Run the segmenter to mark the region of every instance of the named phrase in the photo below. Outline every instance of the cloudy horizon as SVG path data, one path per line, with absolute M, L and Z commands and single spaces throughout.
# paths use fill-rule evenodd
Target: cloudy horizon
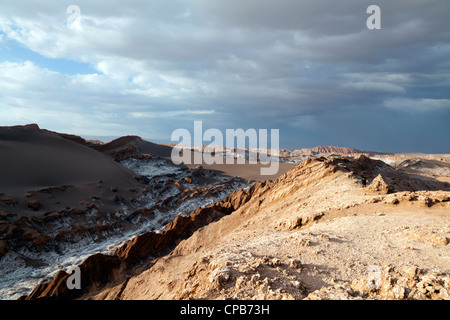
M 0 3 L 0 126 L 37 123 L 43 128 L 89 137 L 138 135 L 150 141 L 170 141 L 171 132 L 178 128 L 192 129 L 195 120 L 202 120 L 205 128 L 280 129 L 280 147 L 294 149 L 324 145 L 347 146 L 367 151 L 450 153 L 450 18 L 450 2 L 439 0 L 380 1 L 282 0 L 210 1 L 206 0 L 96 1 L 26 1 Z M 366 25 L 368 6 L 373 4 L 381 7 L 381 30 L 369 30 Z M 73 14 L 66 10 L 71 4 L 80 7 L 79 26 L 71 27 Z

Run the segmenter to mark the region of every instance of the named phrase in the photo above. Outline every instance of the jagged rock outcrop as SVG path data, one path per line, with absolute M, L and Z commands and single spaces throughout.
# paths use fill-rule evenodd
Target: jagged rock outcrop
M 123 273 L 130 272 L 138 264 L 166 254 L 176 246 L 178 242 L 191 236 L 196 230 L 233 212 L 243 205 L 251 198 L 252 194 L 257 192 L 264 183 L 258 183 L 246 192 L 241 189 L 234 192 L 224 200 L 207 207 L 197 209 L 186 217 L 177 216 L 161 233 L 148 232 L 134 238 L 115 250 L 112 255 L 97 254 L 88 258 L 79 266 L 82 276 L 82 290 L 68 290 L 65 284 L 70 275 L 63 271 L 59 272 L 51 281 L 38 286 L 25 299 L 29 300 L 36 299 L 73 299 L 98 290 L 105 284 L 105 275 L 123 275 L 109 278 L 110 282 L 124 281 Z
M 149 257 L 157 257 L 167 253 L 171 249 L 181 240 L 187 238 L 198 229 L 210 223 L 219 219 L 235 210 L 231 203 L 226 200 L 222 202 L 217 203 L 205 208 L 200 208 L 193 212 L 187 217 L 178 216 L 168 225 L 162 233 L 149 232 L 134 238 L 122 246 L 115 250 L 113 255 L 117 256 L 119 259 L 129 267 Z
M 40 200 L 31 200 L 27 203 L 27 207 L 33 210 L 34 211 L 38 211 L 40 210 L 42 206 L 40 202 L 38 201 Z
M 208 172 L 192 169 L 183 171 L 178 175 L 160 175 L 153 177 L 139 177 L 142 182 L 139 190 L 125 190 L 113 186 L 101 196 L 94 196 L 81 202 L 78 208 L 67 207 L 63 209 L 53 210 L 41 206 L 41 202 L 36 199 L 50 199 L 68 195 L 76 190 L 74 186 L 64 186 L 47 188 L 28 192 L 26 196 L 29 212 L 37 211 L 40 215 L 30 216 L 23 216 L 5 211 L 0 214 L 0 261 L 9 252 L 20 252 L 39 264 L 46 262 L 40 260 L 39 253 L 45 254 L 49 252 L 62 253 L 74 246 L 78 246 L 82 243 L 100 243 L 121 235 L 128 231 L 140 229 L 141 224 L 152 223 L 156 226 L 168 223 L 178 214 L 187 214 L 200 203 L 209 199 L 219 199 L 224 195 L 231 193 L 235 186 L 248 184 L 242 179 L 219 180 L 209 180 L 210 185 L 206 185 L 204 181 L 208 178 Z M 5 195 L 0 195 L 0 201 L 5 204 L 6 208 L 14 206 L 17 201 Z M 119 206 L 119 210 L 113 210 L 108 207 L 103 207 L 106 201 L 112 200 Z
M 393 191 L 393 187 L 387 184 L 384 180 L 381 174 L 379 174 L 376 178 L 372 180 L 371 184 L 365 189 L 366 193 L 371 194 L 387 194 Z
M 80 269 L 80 280 L 83 290 L 71 289 L 67 286 L 67 282 L 70 276 L 67 272 L 63 271 L 58 272 L 53 279 L 53 280 L 45 284 L 42 284 L 36 287 L 26 300 L 35 299 L 42 299 L 46 300 L 51 299 L 77 299 L 84 291 L 89 289 L 94 290 L 117 278 L 122 279 L 124 274 L 119 270 L 121 261 L 117 256 L 112 255 L 112 256 L 101 254 L 94 254 L 86 259 L 79 267 Z
M 367 275 L 354 280 L 350 283 L 345 282 L 329 287 L 325 287 L 309 294 L 306 299 L 309 300 L 360 300 L 364 299 L 383 300 L 401 300 L 405 299 L 424 300 L 450 300 L 450 274 L 423 270 L 414 266 L 399 267 L 386 265 L 382 267 L 374 267 Z

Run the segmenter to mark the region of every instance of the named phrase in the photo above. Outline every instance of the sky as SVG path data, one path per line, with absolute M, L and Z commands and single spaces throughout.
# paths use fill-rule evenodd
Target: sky
M 49 1 L 14 1 L 0 2 L 0 126 L 38 123 L 41 128 L 91 137 L 116 137 L 126 135 L 138 135 L 150 141 L 170 142 L 171 133 L 180 127 L 193 131 L 194 120 L 202 120 L 204 129 L 280 129 L 280 147 L 294 149 L 326 145 L 345 146 L 366 150 L 398 152 L 450 153 L 450 1 L 444 0 L 238 0 L 211 0 Z M 370 4 L 380 7 L 380 29 L 369 29 L 366 23 L 372 14 L 366 12 Z M 67 10 L 74 4 L 80 10 Z

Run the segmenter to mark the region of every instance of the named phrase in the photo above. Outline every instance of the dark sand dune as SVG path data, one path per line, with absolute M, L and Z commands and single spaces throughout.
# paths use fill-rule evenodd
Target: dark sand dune
M 0 192 L 11 192 L 17 190 L 25 190 L 63 185 L 74 184 L 84 184 L 110 180 L 129 182 L 133 180 L 133 173 L 108 157 L 92 149 L 50 133 L 43 132 L 33 127 L 0 127 Z
M 130 199 L 135 191 L 143 187 L 135 178 L 135 174 L 109 157 L 89 147 L 51 132 L 40 129 L 36 126 L 18 126 L 14 127 L 0 127 L 0 211 L 5 211 L 21 215 L 28 215 L 39 216 L 49 211 L 67 208 L 85 208 L 86 201 L 93 203 L 105 210 L 120 210 L 122 207 L 117 199 Z

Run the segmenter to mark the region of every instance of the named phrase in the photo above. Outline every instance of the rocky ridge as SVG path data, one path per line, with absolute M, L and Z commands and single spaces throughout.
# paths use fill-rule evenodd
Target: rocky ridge
M 27 299 L 66 298 L 127 299 L 222 299 L 297 299 L 321 297 L 316 291 L 328 287 L 331 293 L 334 284 L 350 283 L 356 279 L 363 279 L 369 267 L 383 261 L 392 262 L 394 269 L 415 261 L 423 265 L 419 268 L 423 274 L 428 274 L 430 266 L 440 267 L 438 283 L 445 288 L 447 272 L 445 258 L 432 254 L 437 250 L 447 250 L 448 232 L 438 226 L 450 222 L 445 214 L 448 210 L 450 197 L 450 184 L 411 176 L 396 170 L 382 162 L 361 157 L 357 160 L 342 158 L 323 158 L 306 160 L 276 180 L 255 184 L 246 191 L 236 191 L 223 201 L 196 211 L 186 218 L 178 217 L 159 235 L 150 233 L 139 236 L 115 251 L 113 255 L 91 257 L 80 266 L 89 285 L 75 296 L 62 285 L 69 275 L 62 271 L 51 282 L 39 285 Z M 406 236 L 401 227 L 406 222 L 413 228 L 422 226 L 423 212 L 433 215 L 427 220 L 431 227 L 421 237 Z M 97 273 L 100 279 L 92 278 L 95 261 L 110 268 Z M 413 241 L 406 248 L 415 245 L 422 249 L 397 249 L 406 241 Z M 403 298 L 438 297 L 414 295 L 408 289 Z M 376 241 L 361 240 L 354 242 L 357 237 L 375 237 Z M 386 250 L 394 255 L 376 260 L 375 256 L 384 256 Z M 357 296 L 371 298 L 362 288 Z M 384 237 L 388 237 L 385 243 L 377 244 Z M 399 224 L 389 233 L 383 232 Z M 366 230 L 369 221 L 374 227 Z M 389 298 L 380 293 L 379 298 Z M 341 256 L 348 251 L 347 258 Z M 410 216 L 405 217 L 405 209 Z M 102 259 L 111 263 L 101 263 Z
M 49 197 L 60 197 L 76 191 L 76 187 L 68 185 L 29 192 L 30 196 L 29 210 L 37 212 L 37 215 L 24 216 L 6 211 L 0 211 L 0 265 L 3 271 L 2 278 L 12 283 L 24 281 L 21 270 L 33 269 L 35 273 L 46 268 L 71 255 L 85 254 L 86 250 L 90 252 L 110 250 L 133 235 L 153 230 L 158 231 L 179 215 L 187 215 L 199 206 L 218 201 L 224 198 L 237 188 L 248 186 L 248 182 L 238 178 L 223 178 L 201 168 L 189 169 L 173 168 L 164 164 L 148 175 L 136 175 L 138 189 L 125 192 L 119 187 L 113 187 L 109 192 L 111 199 L 95 195 L 76 206 L 53 210 L 40 207 L 39 199 L 44 200 Z M 164 160 L 146 157 L 134 159 L 138 167 L 154 166 L 154 162 Z M 119 209 L 115 210 L 102 206 L 105 201 L 112 201 Z M 6 203 L 15 203 L 13 199 L 3 195 L 0 200 Z
M 166 254 L 182 240 L 187 238 L 198 229 L 231 213 L 244 204 L 259 187 L 264 184 L 257 183 L 247 191 L 241 189 L 234 192 L 224 200 L 207 207 L 200 208 L 185 217 L 178 216 L 171 222 L 166 227 L 161 233 L 151 231 L 135 237 L 114 251 L 111 255 L 97 254 L 89 257 L 79 266 L 83 277 L 81 282 L 87 284 L 81 290 L 71 291 L 64 285 L 70 275 L 61 270 L 52 281 L 39 285 L 26 299 L 40 299 L 77 298 L 95 293 L 108 283 L 117 283 L 121 281 L 126 281 L 124 275 L 131 272 L 140 263 L 154 259 Z
M 310 152 L 315 153 L 332 153 L 346 155 L 352 154 L 363 153 L 364 152 L 353 148 L 346 147 L 326 146 L 318 146 L 311 149 L 310 148 Z

